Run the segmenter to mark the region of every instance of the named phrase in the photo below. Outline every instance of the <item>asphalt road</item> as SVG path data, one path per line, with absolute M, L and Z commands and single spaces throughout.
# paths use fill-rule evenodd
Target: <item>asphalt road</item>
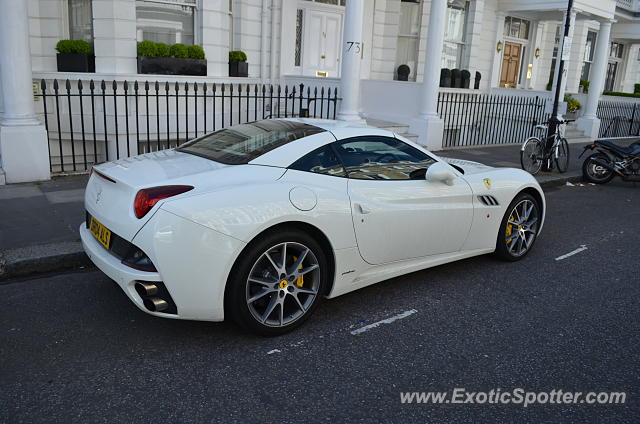
M 96 270 L 43 277 L 0 285 L 0 422 L 302 422 L 592 422 L 633 423 L 640 418 L 640 254 L 640 186 L 617 181 L 605 186 L 562 187 L 548 192 L 548 218 L 534 251 L 524 260 L 510 265 L 485 256 L 410 274 L 325 302 L 306 326 L 284 337 L 267 339 L 244 334 L 231 324 L 189 322 L 158 319 L 140 312 L 109 279 Z M 628 393 L 625 405 L 543 405 L 401 404 L 400 391 L 450 391 L 458 386 L 471 391 L 507 390 L 622 391 Z M 353 336 L 354 329 L 412 310 L 418 311 L 404 318 Z M 588 248 L 565 259 L 554 259 L 583 246 Z

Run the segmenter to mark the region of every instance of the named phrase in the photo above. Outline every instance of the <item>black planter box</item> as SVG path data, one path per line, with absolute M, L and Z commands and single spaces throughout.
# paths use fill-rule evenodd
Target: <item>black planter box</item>
M 246 62 L 242 62 L 232 61 L 234 62 L 229 62 L 229 76 L 232 77 L 248 77 L 248 63 Z
M 440 80 L 440 87 L 444 87 L 448 88 L 451 87 L 451 78 L 449 77 L 441 77 Z
M 57 53 L 57 68 L 59 72 L 95 72 L 95 55 L 91 54 L 69 53 Z
M 138 56 L 137 61 L 138 74 L 182 75 L 207 76 L 207 63 L 206 59 L 177 58 L 165 57 L 156 57 Z

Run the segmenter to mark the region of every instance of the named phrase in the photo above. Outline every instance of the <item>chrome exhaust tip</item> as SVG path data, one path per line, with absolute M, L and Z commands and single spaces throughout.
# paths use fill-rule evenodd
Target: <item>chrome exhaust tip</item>
M 143 301 L 144 305 L 149 311 L 156 312 L 161 312 L 165 310 L 169 307 L 168 303 L 164 300 L 157 297 L 153 297 L 149 298 L 144 298 Z
M 158 291 L 158 287 L 155 284 L 143 282 L 137 282 L 135 285 L 135 289 L 139 295 L 143 298 L 149 296 L 153 296 L 157 295 Z

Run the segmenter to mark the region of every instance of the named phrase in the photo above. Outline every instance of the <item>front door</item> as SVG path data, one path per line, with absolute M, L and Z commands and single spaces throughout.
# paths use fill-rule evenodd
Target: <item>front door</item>
M 472 190 L 464 178 L 457 178 L 451 186 L 445 184 L 426 181 L 424 175 L 429 166 L 435 162 L 430 156 L 394 138 L 380 137 L 357 137 L 334 143 L 335 149 L 343 164 L 348 176 L 348 192 L 351 203 L 353 223 L 359 251 L 363 259 L 370 264 L 379 264 L 459 251 L 467 238 L 473 217 Z
M 311 76 L 334 77 L 339 77 L 340 61 L 340 50 L 342 34 L 342 15 L 339 13 L 313 10 L 307 9 L 306 16 L 303 53 L 303 74 Z
M 522 45 L 517 43 L 505 42 L 503 60 L 501 72 L 500 87 L 515 88 L 517 84 L 518 74 L 520 66 L 520 58 L 522 49 Z

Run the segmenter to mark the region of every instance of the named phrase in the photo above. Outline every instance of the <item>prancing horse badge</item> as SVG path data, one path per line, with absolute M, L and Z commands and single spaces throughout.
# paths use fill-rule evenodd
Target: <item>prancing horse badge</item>
M 486 188 L 489 189 L 491 188 L 491 180 L 488 178 L 484 178 L 483 181 Z

